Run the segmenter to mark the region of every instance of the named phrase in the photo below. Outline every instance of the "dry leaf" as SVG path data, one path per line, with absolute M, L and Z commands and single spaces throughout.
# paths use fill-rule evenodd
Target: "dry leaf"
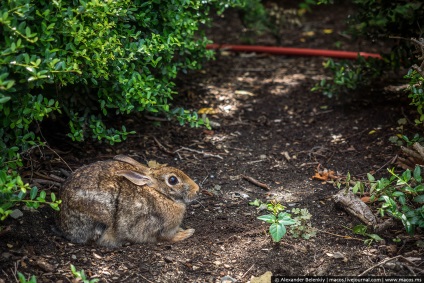
M 370 197 L 369 196 L 365 196 L 361 198 L 361 202 L 362 201 L 365 203 L 370 203 L 371 201 L 370 202 Z
M 320 168 L 321 165 L 319 163 L 316 170 L 317 171 L 313 177 L 312 175 L 312 179 L 314 179 L 324 181 L 338 179 L 338 178 L 333 170 L 323 169 L 322 171 Z
M 323 33 L 326 34 L 332 34 L 333 32 L 333 30 L 331 29 L 323 29 Z
M 303 32 L 302 35 L 304 36 L 311 37 L 315 35 L 315 32 L 313 31 L 306 31 L 308 32 Z
M 148 167 L 151 168 L 158 168 L 162 166 L 164 166 L 167 164 L 161 164 L 154 160 L 150 160 L 149 162 L 148 160 Z
M 210 114 L 208 115 L 218 114 L 219 112 L 219 111 L 213 108 L 202 108 L 198 110 L 198 114 Z

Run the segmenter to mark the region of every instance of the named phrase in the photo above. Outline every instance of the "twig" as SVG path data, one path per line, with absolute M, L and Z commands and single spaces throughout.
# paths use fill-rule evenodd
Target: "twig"
M 47 144 L 46 147 L 52 151 L 62 162 L 66 165 L 71 172 L 73 172 L 73 171 L 66 161 L 54 150 L 49 146 Z
M 150 283 L 154 283 L 155 282 L 151 281 L 145 277 L 140 274 L 138 274 L 138 276 Z
M 144 115 L 144 119 L 145 118 L 149 120 L 163 122 L 169 122 L 170 120 L 166 118 L 157 117 L 148 115 Z
M 60 172 L 68 178 L 69 176 L 70 178 L 71 173 L 70 173 L 67 171 L 61 168 L 59 168 Z
M 417 142 L 415 142 L 412 147 L 418 152 L 421 157 L 422 160 L 424 160 L 424 148 Z
M 41 179 L 39 179 L 33 178 L 32 181 L 40 184 L 50 185 L 60 187 L 61 185 L 61 183 L 49 180 Z
M 153 137 L 154 141 L 156 142 L 160 149 L 161 149 L 167 153 L 169 154 L 173 154 L 171 155 L 175 154 L 175 152 L 168 149 L 159 142 L 156 137 Z
M 196 153 L 201 154 L 206 157 L 213 157 L 218 158 L 224 160 L 222 159 L 224 158 L 219 155 L 217 155 L 209 153 L 202 151 L 200 151 L 193 149 L 185 147 L 181 147 L 181 148 L 175 151 L 174 153 L 175 153 L 181 150 L 186 150 L 191 152 L 195 152 Z
M 53 180 L 58 182 L 61 183 L 65 182 L 67 180 L 65 179 L 60 177 L 53 174 L 50 174 L 49 177 L 53 179 Z
M 174 151 L 172 151 L 168 149 L 159 142 L 156 138 L 157 137 L 153 137 L 154 140 L 161 149 L 167 153 L 172 155 L 177 154 L 178 154 L 180 158 L 181 159 L 182 159 L 180 155 L 179 155 L 179 151 L 184 150 L 201 154 L 205 157 L 213 157 L 221 159 L 223 159 L 224 158 L 219 155 L 217 155 L 209 153 L 202 151 L 197 150 L 185 147 L 181 147 L 181 148 Z
M 240 280 L 247 275 L 248 272 L 253 268 L 255 264 L 252 264 L 250 267 L 239 279 Z
M 395 163 L 395 162 L 398 157 L 398 155 L 396 155 L 392 158 L 378 169 L 374 172 L 377 172 L 381 170 L 385 167 L 386 167 L 386 165 Z
M 246 180 L 250 182 L 255 185 L 265 189 L 269 191 L 270 190 L 272 189 L 266 184 L 261 182 L 260 182 L 257 180 L 253 178 L 242 174 L 241 177 Z
M 358 240 L 363 242 L 365 240 L 357 238 L 349 236 L 344 235 L 340 235 L 325 231 L 318 229 L 317 230 L 317 231 L 327 234 L 334 236 L 339 237 L 350 240 Z
M 383 265 L 388 262 L 399 258 L 405 260 L 407 262 L 413 264 L 411 265 L 415 265 L 416 264 L 407 259 L 401 255 L 399 255 L 394 257 L 386 259 L 375 265 L 369 268 L 357 276 L 359 277 L 363 276 L 372 270 L 379 266 Z

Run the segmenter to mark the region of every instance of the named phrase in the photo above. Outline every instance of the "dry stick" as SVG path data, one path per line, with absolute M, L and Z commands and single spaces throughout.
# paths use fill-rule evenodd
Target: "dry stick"
M 253 268 L 255 264 L 252 264 L 250 267 L 239 279 L 240 281 L 243 277 L 244 279 L 244 275 L 245 277 L 249 271 Z
M 421 157 L 422 160 L 424 160 L 424 149 L 419 143 L 415 142 L 413 145 L 413 148 L 418 152 Z
M 398 157 L 398 155 L 396 155 L 392 158 L 378 169 L 374 172 L 377 172 L 381 170 L 389 164 L 393 164 L 396 160 Z
M 36 183 L 42 184 L 55 186 L 60 187 L 61 185 L 61 183 L 49 180 L 33 178 L 32 181 Z
M 397 256 L 383 260 L 383 261 L 369 268 L 357 276 L 359 277 L 363 276 L 369 272 L 370 271 L 379 266 L 383 265 L 388 262 L 396 259 L 401 258 L 410 263 L 414 265 L 415 265 L 414 263 L 408 260 L 401 255 L 399 255 Z
M 365 240 L 349 236 L 335 234 L 330 232 L 325 231 L 318 229 L 317 230 L 317 231 L 328 234 L 334 236 L 339 237 L 350 240 L 356 240 L 363 241 Z
M 269 191 L 270 190 L 272 189 L 268 186 L 268 185 L 258 181 L 259 180 L 257 180 L 253 178 L 242 174 L 241 177 L 246 180 L 252 183 L 253 184 L 265 189 Z
M 73 171 L 66 161 L 54 150 L 49 146 L 47 144 L 46 147 L 52 151 L 62 162 L 66 165 L 71 172 L 73 172 Z
M 154 136 L 153 138 L 154 140 L 162 150 L 164 150 L 166 153 L 174 155 L 175 154 L 179 154 L 178 152 L 182 150 L 184 150 L 201 154 L 206 157 L 213 157 L 221 159 L 224 159 L 221 156 L 209 153 L 202 151 L 197 150 L 185 147 L 181 147 L 180 149 L 173 151 L 168 150 L 165 146 L 163 146 Z
M 171 154 L 172 154 L 172 155 L 176 153 L 174 152 L 169 150 L 158 141 L 156 137 L 153 137 L 154 141 L 156 142 L 159 147 L 160 148 L 166 152 L 166 153 Z
M 154 283 L 155 282 L 151 281 L 140 274 L 137 275 L 139 276 L 143 279 L 150 283 Z
M 218 158 L 224 160 L 222 159 L 224 158 L 219 155 L 217 155 L 209 153 L 202 151 L 195 150 L 190 148 L 185 147 L 181 147 L 181 148 L 175 151 L 176 152 L 180 151 L 181 150 L 185 150 L 193 152 L 200 154 L 203 154 L 203 156 L 208 157 L 213 157 Z
M 411 157 L 415 158 L 419 160 L 423 159 L 422 158 L 420 155 L 420 154 L 409 148 L 401 146 L 401 150 L 406 154 Z

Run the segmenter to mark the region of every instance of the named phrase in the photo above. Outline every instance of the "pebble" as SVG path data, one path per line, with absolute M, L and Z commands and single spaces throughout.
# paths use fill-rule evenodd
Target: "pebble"
M 227 276 L 222 277 L 221 279 L 221 283 L 232 283 L 237 281 L 237 280 L 227 275 Z
M 17 219 L 23 216 L 23 214 L 21 210 L 17 209 L 16 209 L 12 211 L 10 215 L 10 217 L 15 218 L 13 219 Z

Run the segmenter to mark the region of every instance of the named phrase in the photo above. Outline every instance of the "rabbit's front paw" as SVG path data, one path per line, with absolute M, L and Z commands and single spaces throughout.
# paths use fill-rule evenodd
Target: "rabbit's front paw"
M 118 242 L 114 233 L 112 230 L 113 229 L 106 229 L 97 242 L 99 245 L 112 248 L 121 246 L 119 242 Z
M 188 238 L 194 234 L 195 230 L 196 229 L 188 229 L 184 230 L 180 228 L 180 229 L 174 236 L 171 240 L 171 242 L 176 242 L 184 240 Z

